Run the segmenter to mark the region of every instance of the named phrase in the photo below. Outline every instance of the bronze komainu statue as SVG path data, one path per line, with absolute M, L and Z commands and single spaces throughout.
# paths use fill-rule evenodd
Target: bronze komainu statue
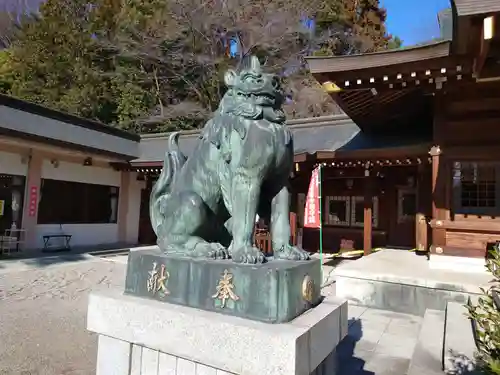
M 222 259 L 230 258 L 239 263 L 265 263 L 265 255 L 253 245 L 253 233 L 256 214 L 270 222 L 274 258 L 301 260 L 309 259 L 308 253 L 290 244 L 289 205 L 289 176 L 293 167 L 293 144 L 292 135 L 285 125 L 285 117 L 282 107 L 284 96 L 280 81 L 276 75 L 263 73 L 257 57 L 252 57 L 246 67 L 237 72 L 230 70 L 224 76 L 228 89 L 212 119 L 208 121 L 201 134 L 199 143 L 189 158 L 184 157 L 178 146 L 178 132 L 171 135 L 163 169 L 151 193 L 150 210 L 151 222 L 158 239 L 159 248 L 168 253 L 175 253 L 187 256 Z

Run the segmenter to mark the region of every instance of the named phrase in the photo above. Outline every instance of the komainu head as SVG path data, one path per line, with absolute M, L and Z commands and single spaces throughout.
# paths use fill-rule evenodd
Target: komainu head
M 263 72 L 259 61 L 257 57 L 253 56 L 247 60 L 247 64 L 237 72 L 233 70 L 227 71 L 224 77 L 228 90 L 223 99 L 223 111 L 229 113 L 251 119 L 264 119 L 274 122 L 283 122 L 285 117 L 282 107 L 284 100 L 284 94 L 279 77 L 273 74 Z

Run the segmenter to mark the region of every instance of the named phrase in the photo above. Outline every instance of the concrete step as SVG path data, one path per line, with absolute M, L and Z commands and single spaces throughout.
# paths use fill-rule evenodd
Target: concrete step
M 407 375 L 443 375 L 443 366 L 442 359 L 444 340 L 445 312 L 437 310 L 427 309 L 424 315 L 424 317 L 418 338 L 410 363 Z
M 443 351 L 443 363 L 445 373 L 457 375 L 474 373 L 475 364 L 474 355 L 476 348 L 471 321 L 466 314 L 467 310 L 463 304 L 448 301 L 445 313 L 445 331 Z

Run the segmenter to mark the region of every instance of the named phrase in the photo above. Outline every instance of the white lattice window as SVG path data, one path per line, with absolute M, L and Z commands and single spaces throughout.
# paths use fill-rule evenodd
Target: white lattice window
M 484 162 L 455 162 L 453 166 L 453 191 L 454 209 L 455 213 L 483 215 L 497 215 L 500 211 L 500 185 L 498 182 L 500 175 L 500 166 L 498 163 Z
M 349 196 L 327 196 L 325 200 L 325 207 L 324 218 L 325 224 L 331 225 L 346 226 L 350 226 L 350 214 L 351 204 Z
M 364 196 L 353 196 L 351 206 L 352 206 L 351 215 L 351 225 L 353 226 L 362 227 L 364 224 Z M 372 226 L 376 228 L 378 225 L 378 197 L 372 197 Z

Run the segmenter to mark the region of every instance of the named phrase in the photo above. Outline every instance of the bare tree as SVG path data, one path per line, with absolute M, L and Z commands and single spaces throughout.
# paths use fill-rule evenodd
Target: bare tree
M 15 37 L 15 33 L 23 20 L 31 17 L 36 13 L 40 0 L 2 0 L 0 3 L 0 49 L 9 47 L 12 43 Z
M 157 4 L 151 8 L 151 14 L 145 16 L 144 6 L 140 13 L 124 7 L 116 20 L 120 25 L 116 34 L 104 38 L 106 45 L 122 58 L 139 61 L 156 91 L 158 109 L 154 113 L 154 119 L 167 118 L 180 112 L 169 108 L 185 101 L 190 104 L 183 108 L 191 108 L 196 101 L 205 110 L 211 111 L 216 108 L 224 92 L 221 82 L 222 73 L 229 67 L 238 68 L 248 55 L 253 54 L 259 56 L 268 69 L 287 77 L 300 71 L 304 66 L 303 57 L 310 52 L 312 33 L 302 22 L 312 15 L 318 4 L 302 0 L 279 1 L 263 0 L 170 0 L 162 6 Z M 231 44 L 236 44 L 236 54 L 231 53 Z M 198 108 L 195 113 L 204 112 Z

